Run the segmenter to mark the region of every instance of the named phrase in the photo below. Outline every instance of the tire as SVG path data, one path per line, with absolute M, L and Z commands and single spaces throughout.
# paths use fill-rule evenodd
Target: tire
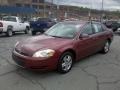
M 13 32 L 13 36 L 14 35 L 17 33 Z
M 36 32 L 32 31 L 32 35 L 36 35 Z
M 27 34 L 29 33 L 29 28 L 27 26 L 25 32 L 24 30 L 25 34 Z
M 39 32 L 43 34 L 43 33 L 46 31 L 42 30 Z
M 108 41 L 107 40 L 102 50 L 102 53 L 105 54 L 109 52 L 110 48 L 110 42 Z
M 12 37 L 13 35 L 13 33 L 11 29 L 8 29 L 6 33 L 6 34 L 8 37 Z
M 73 54 L 69 52 L 64 52 L 66 53 L 63 53 L 58 62 L 58 67 L 57 68 L 58 72 L 62 73 L 65 74 L 63 73 L 68 73 L 71 69 L 73 65 L 73 58 L 74 60 Z
M 113 28 L 113 32 L 116 32 L 118 28 Z

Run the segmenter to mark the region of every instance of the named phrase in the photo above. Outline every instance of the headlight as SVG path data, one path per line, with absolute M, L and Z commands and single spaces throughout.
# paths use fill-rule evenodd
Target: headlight
M 15 45 L 15 48 L 19 43 L 18 41 Z
M 51 57 L 54 55 L 55 51 L 51 49 L 45 49 L 47 50 L 42 50 L 38 51 L 32 55 L 34 56 L 32 57 L 38 57 L 36 58 L 40 57 L 44 57 L 42 58 L 46 57 L 44 58 Z

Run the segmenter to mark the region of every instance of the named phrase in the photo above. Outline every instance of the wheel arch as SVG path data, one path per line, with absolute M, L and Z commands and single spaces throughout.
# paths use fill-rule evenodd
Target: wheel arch
M 27 29 L 30 30 L 30 26 L 26 26 Z
M 13 26 L 12 25 L 8 25 L 7 29 L 8 31 L 8 29 L 13 30 Z
M 112 41 L 111 38 L 108 38 L 107 40 L 111 45 Z
M 73 54 L 74 60 L 75 62 L 76 60 L 76 54 L 75 50 L 71 49 L 66 49 L 61 55 L 65 53 L 65 52 L 69 52 Z

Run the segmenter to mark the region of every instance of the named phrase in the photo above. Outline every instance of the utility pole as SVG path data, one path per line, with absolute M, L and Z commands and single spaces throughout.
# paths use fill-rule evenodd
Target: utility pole
M 103 21 L 104 13 L 104 0 L 102 0 L 102 4 L 101 15 L 101 21 Z
M 69 12 L 70 8 L 69 10 L 70 6 L 67 6 L 67 19 L 69 16 Z
M 90 8 L 88 12 L 89 19 L 91 22 L 92 17 L 91 16 L 92 6 L 92 2 L 93 2 L 92 0 L 91 4 L 89 3 L 90 4 Z

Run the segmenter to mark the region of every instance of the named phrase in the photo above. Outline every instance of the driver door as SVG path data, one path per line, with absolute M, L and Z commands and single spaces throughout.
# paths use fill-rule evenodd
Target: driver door
M 26 27 L 25 27 L 24 23 L 21 18 L 18 18 L 19 20 L 18 19 L 19 23 L 19 30 L 21 31 L 25 30 Z

